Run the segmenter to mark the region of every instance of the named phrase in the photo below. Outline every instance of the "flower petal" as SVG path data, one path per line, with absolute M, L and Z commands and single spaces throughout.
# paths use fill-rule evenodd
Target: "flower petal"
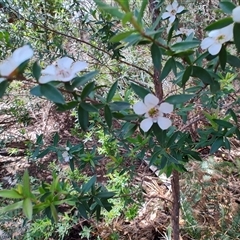
M 9 76 L 18 66 L 19 65 L 15 63 L 12 58 L 9 58 L 5 60 L 0 66 L 0 75 L 3 76 Z
M 143 120 L 142 120 L 140 124 L 140 128 L 145 132 L 146 132 L 150 129 L 153 124 L 153 122 L 151 118 L 147 118 Z
M 215 55 L 219 53 L 221 49 L 222 45 L 223 44 L 217 43 L 216 43 L 212 45 L 208 48 L 208 52 L 212 55 Z
M 235 8 L 234 8 L 232 12 L 232 17 L 234 22 L 239 23 L 240 23 L 240 6 L 239 6 Z
M 208 36 L 211 38 L 216 38 L 220 36 L 221 34 L 220 29 L 216 29 L 218 30 L 213 30 L 208 33 Z
M 39 83 L 41 84 L 44 84 L 49 82 L 57 80 L 57 76 L 51 75 L 43 75 L 45 76 L 41 76 L 39 79 Z
M 215 40 L 209 37 L 208 37 L 204 39 L 203 40 L 201 43 L 201 45 L 200 45 L 203 50 L 207 49 L 208 48 L 215 43 Z
M 176 17 L 174 14 L 173 16 L 172 16 L 169 18 L 169 22 L 172 23 L 175 21 Z
M 42 74 L 51 75 L 55 75 L 56 73 L 56 67 L 54 65 L 50 65 L 48 66 L 43 70 L 41 72 Z
M 144 103 L 146 106 L 148 110 L 149 110 L 154 107 L 159 103 L 159 99 L 154 95 L 150 93 L 146 95 L 144 99 Z
M 15 61 L 18 66 L 25 61 L 29 59 L 33 56 L 34 53 L 32 48 L 28 45 L 26 45 L 24 46 L 19 48 L 14 51 L 12 55 L 13 60 Z
M 172 9 L 176 11 L 177 11 L 178 6 L 178 2 L 176 1 L 175 0 L 172 4 Z
M 170 4 L 166 6 L 166 10 L 169 12 L 170 12 L 174 9 L 173 8 L 172 4 Z
M 184 9 L 184 7 L 183 6 L 179 6 L 177 10 L 177 13 L 181 13 Z
M 164 14 L 163 12 L 162 19 L 165 19 L 171 16 L 172 15 L 168 12 L 165 12 Z
M 133 105 L 133 109 L 136 114 L 140 115 L 145 114 L 148 110 L 146 106 L 143 102 L 144 101 L 139 101 L 141 102 L 138 102 Z
M 165 113 L 167 114 L 172 112 L 173 111 L 173 107 L 175 107 L 171 104 L 166 102 L 162 102 L 164 103 L 161 103 L 159 108 L 160 112 Z
M 161 129 L 164 130 L 168 129 L 172 124 L 172 121 L 169 119 L 165 117 L 159 117 L 158 120 L 158 124 Z
M 88 67 L 88 64 L 84 61 L 78 61 L 74 63 L 73 62 L 72 68 L 73 69 L 71 69 L 73 73 L 78 73 L 78 72 L 83 70 Z
M 61 69 L 70 69 L 73 62 L 73 59 L 72 59 L 68 57 L 64 57 L 60 59 L 57 61 L 57 66 Z

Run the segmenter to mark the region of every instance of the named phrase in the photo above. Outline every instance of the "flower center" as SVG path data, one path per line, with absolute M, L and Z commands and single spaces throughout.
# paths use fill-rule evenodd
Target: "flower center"
M 69 71 L 64 69 L 59 69 L 58 73 L 58 77 L 59 76 L 63 78 L 67 78 L 71 75 Z
M 226 36 L 223 34 L 217 37 L 217 41 L 220 43 L 222 43 L 222 40 L 223 42 Z
M 157 118 L 159 115 L 159 109 L 155 107 L 153 108 L 151 108 L 148 112 L 149 116 L 152 118 Z
M 171 10 L 171 14 L 175 16 L 176 14 L 176 10 L 172 9 L 174 10 Z

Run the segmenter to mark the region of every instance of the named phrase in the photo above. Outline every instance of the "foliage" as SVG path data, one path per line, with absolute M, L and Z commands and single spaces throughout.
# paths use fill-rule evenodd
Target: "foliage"
M 204 26 L 210 35 L 202 41 L 197 33 L 180 33 L 176 31 L 188 20 L 182 6 L 167 5 L 169 1 L 137 1 L 136 5 L 131 1 L 115 0 L 113 5 L 108 0 L 80 1 L 48 0 L 43 3 L 36 0 L 28 4 L 17 0 L 12 2 L 5 0 L 0 3 L 1 21 L 0 41 L 3 47 L 0 52 L 1 59 L 9 59 L 0 65 L 0 97 L 5 110 L 1 113 L 17 119 L 18 123 L 27 126 L 32 120 L 27 107 L 29 99 L 36 101 L 52 101 L 59 112 L 68 113 L 75 117 L 75 123 L 72 129 L 72 137 L 76 137 L 77 141 L 63 140 L 57 132 L 46 145 L 44 133 L 37 134 L 34 140 L 26 142 L 29 162 L 36 163 L 49 156 L 63 165 L 69 164 L 69 172 L 65 175 L 52 164 L 51 181 L 42 180 L 33 186 L 28 170 L 24 171 L 22 181 L 8 189 L 0 189 L 0 198 L 10 199 L 10 204 L 0 208 L 0 215 L 20 208 L 27 221 L 33 222 L 27 234 L 32 238 L 39 234 L 44 238 L 49 238 L 54 226 L 58 225 L 58 237 L 63 239 L 71 225 L 58 223 L 70 218 L 72 212 L 84 219 L 94 216 L 99 220 L 103 213 L 108 223 L 120 215 L 123 209 L 128 209 L 125 214 L 128 219 L 133 219 L 137 213 L 139 205 L 133 203 L 131 197 L 134 187 L 129 187 L 130 175 L 135 172 L 135 160 L 146 161 L 168 176 L 187 172 L 187 164 L 202 160 L 200 152 L 203 148 L 209 148 L 209 154 L 213 155 L 223 148 L 230 152 L 232 139 L 240 140 L 239 121 L 239 88 L 238 69 L 240 65 L 239 52 L 240 24 L 229 15 L 236 6 L 234 2 L 221 1 L 219 5 L 219 19 Z M 187 224 L 190 228 L 189 234 L 196 238 L 201 238 L 201 233 L 192 227 L 197 222 L 188 210 L 192 208 L 183 197 L 183 211 Z M 99 176 L 95 172 L 108 157 L 107 167 L 109 181 L 105 185 L 97 182 Z M 16 55 L 20 45 L 34 50 L 34 57 L 26 59 Z M 26 87 L 31 96 L 26 99 L 19 97 L 9 97 L 13 93 Z M 80 235 L 89 239 L 91 228 L 85 227 Z M 87 70 L 80 67 L 78 59 L 88 62 L 89 66 Z M 3 73 L 5 67 L 12 69 L 6 77 Z M 226 27 L 231 32 L 233 39 L 226 35 Z M 165 10 L 171 19 L 162 18 Z M 168 84 L 175 91 L 166 92 Z M 88 171 L 90 176 L 85 176 L 81 171 Z M 13 70 L 11 63 L 19 63 Z M 47 83 L 40 80 L 47 75 Z M 16 150 L 12 147 L 11 154 L 17 154 Z M 4 139 L 1 145 L 5 146 L 8 140 Z M 7 101 L 11 101 L 10 105 L 6 109 Z M 67 211 L 60 211 L 66 205 Z M 174 203 L 181 203 L 178 198 Z M 190 114 L 198 119 L 190 118 Z M 6 129 L 0 129 L 4 134 Z M 173 186 L 173 190 L 180 191 Z M 139 97 L 141 102 L 136 103 Z M 43 214 L 44 218 L 38 219 Z

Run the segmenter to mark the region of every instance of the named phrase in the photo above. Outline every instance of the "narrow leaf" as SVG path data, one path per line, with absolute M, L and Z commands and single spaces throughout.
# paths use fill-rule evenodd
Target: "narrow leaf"
M 107 124 L 110 129 L 112 126 L 112 113 L 108 105 L 105 105 L 104 110 L 104 116 Z
M 175 58 L 169 58 L 166 63 L 162 70 L 162 72 L 159 79 L 161 81 L 165 79 L 173 68 L 175 67 L 176 69 L 176 63 L 174 59 Z
M 56 103 L 64 104 L 65 102 L 64 98 L 60 91 L 50 84 L 44 84 L 40 85 L 40 90 L 43 96 L 45 96 L 47 99 Z
M 190 94 L 182 94 L 178 95 L 173 95 L 168 97 L 165 101 L 172 104 L 180 104 L 184 103 L 194 97 L 194 95 Z
M 239 42 L 240 36 L 240 23 L 235 23 L 234 26 L 233 30 L 234 38 L 234 42 L 238 52 L 240 52 L 240 40 Z
M 9 82 L 8 81 L 4 81 L 0 83 L 0 98 L 2 98 L 6 90 L 9 85 Z
M 151 53 L 153 64 L 156 70 L 160 70 L 161 69 L 161 65 L 162 55 L 161 50 L 154 42 L 151 46 Z
M 82 105 L 79 105 L 78 110 L 78 121 L 82 129 L 85 131 L 88 129 L 89 119 L 89 112 L 85 110 L 80 106 Z
M 233 21 L 232 17 L 226 17 L 228 18 L 224 18 L 217 21 L 211 24 L 205 28 L 206 31 L 210 31 L 223 28 L 233 23 Z
M 23 212 L 26 217 L 30 220 L 32 219 L 33 209 L 32 202 L 30 198 L 27 198 L 23 200 Z
M 131 83 L 131 87 L 134 92 L 142 99 L 144 99 L 144 97 L 148 94 L 152 92 L 150 90 L 143 87 L 134 83 Z
M 111 101 L 115 94 L 117 89 L 118 83 L 118 81 L 116 81 L 111 87 L 107 95 L 107 103 L 109 103 Z

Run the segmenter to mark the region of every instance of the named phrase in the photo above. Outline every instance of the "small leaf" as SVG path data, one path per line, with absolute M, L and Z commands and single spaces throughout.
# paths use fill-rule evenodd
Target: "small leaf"
M 96 181 L 96 175 L 94 175 L 88 182 L 82 185 L 82 191 L 83 193 L 87 193 L 95 183 Z
M 9 82 L 6 80 L 0 83 L 0 98 L 2 98 L 6 90 L 9 85 Z
M 227 61 L 227 52 L 225 46 L 222 46 L 222 47 L 219 54 L 219 59 L 222 70 L 225 70 L 226 63 Z
M 184 52 L 193 48 L 195 48 L 199 46 L 200 42 L 199 40 L 193 40 L 191 41 L 185 41 L 177 43 L 175 43 L 175 44 L 171 46 L 171 50 L 173 50 L 173 51 L 178 53 L 183 52 Z
M 162 55 L 161 50 L 158 45 L 157 46 L 154 42 L 151 46 L 151 53 L 153 64 L 156 70 L 160 70 L 161 69 L 161 65 Z
M 220 126 L 224 127 L 225 128 L 230 128 L 234 126 L 231 124 L 231 123 L 224 120 L 217 119 L 213 119 L 214 123 L 215 122 Z
M 95 82 L 91 82 L 87 84 L 82 91 L 81 95 L 81 99 L 83 100 L 87 97 L 88 97 L 90 93 L 94 90 Z
M 92 80 L 99 72 L 100 71 L 93 71 L 91 72 L 90 72 L 80 77 L 77 77 L 72 80 L 71 85 L 72 91 L 74 88 L 78 88 L 77 87 L 85 85 L 88 81 Z
M 179 95 L 173 95 L 168 97 L 165 101 L 172 104 L 181 104 L 186 102 L 195 96 L 191 94 L 181 94 Z
M 129 109 L 130 105 L 128 102 L 118 101 L 116 101 L 111 103 L 110 102 L 109 106 L 112 112 L 113 111 L 120 111 L 124 110 Z
M 210 89 L 211 93 L 215 94 L 216 93 L 221 90 L 221 87 L 219 82 L 217 81 L 213 81 L 210 85 Z
M 237 125 L 238 121 L 237 117 L 235 113 L 232 109 L 228 109 L 226 113 L 227 114 L 225 115 L 230 114 L 232 118 L 235 122 Z
M 233 21 L 232 17 L 226 17 L 228 18 L 221 19 L 211 24 L 205 28 L 206 31 L 210 31 L 223 28 L 233 23 Z
M 28 170 L 26 170 L 24 171 L 23 180 L 23 191 L 24 197 L 30 197 L 31 195 L 30 186 L 30 182 L 29 177 Z
M 36 80 L 40 80 L 39 79 L 41 75 L 41 68 L 37 60 L 36 62 L 34 62 L 32 69 L 33 75 Z
M 85 131 L 88 129 L 89 121 L 89 112 L 85 110 L 80 106 L 82 105 L 79 105 L 78 110 L 78 121 L 82 129 Z
M 5 190 L 0 190 L 0 197 L 4 198 L 19 199 L 24 197 L 18 193 L 15 189 L 8 190 L 6 189 L 7 190 L 3 189 Z
M 30 220 L 32 219 L 33 209 L 32 202 L 30 198 L 27 198 L 23 200 L 23 212 L 26 217 Z
M 104 110 L 104 116 L 107 124 L 110 129 L 112 126 L 112 113 L 108 105 L 105 105 Z
M 221 9 L 224 13 L 232 15 L 230 14 L 232 14 L 232 10 L 237 7 L 231 2 L 227 1 L 222 1 L 218 3 L 220 4 L 219 5 Z
M 109 91 L 107 95 L 107 103 L 109 103 L 112 99 L 114 96 L 115 95 L 118 84 L 118 81 L 116 81 L 112 86 Z
M 192 75 L 194 77 L 196 77 L 202 80 L 203 83 L 207 84 L 211 84 L 213 81 L 211 75 L 206 71 L 208 70 L 206 70 L 201 67 L 197 66 L 193 66 L 193 70 Z
M 0 214 L 3 214 L 7 212 L 22 208 L 23 204 L 23 201 L 19 201 L 19 202 L 14 203 L 1 208 L 0 209 Z
M 134 92 L 142 99 L 144 99 L 144 97 L 148 94 L 152 92 L 150 90 L 143 87 L 134 83 L 131 83 L 131 87 Z
M 38 86 L 33 87 L 30 91 L 31 94 L 35 96 L 41 97 L 42 96 L 41 89 L 41 85 L 36 85 Z
M 64 98 L 60 91 L 50 84 L 44 84 L 40 85 L 40 90 L 43 96 L 45 96 L 47 99 L 56 103 L 64 104 L 65 102 Z
M 240 68 L 240 59 L 236 56 L 235 56 L 228 54 L 227 57 L 227 61 L 231 66 L 235 67 Z
M 110 42 L 119 42 L 131 35 L 133 33 L 137 31 L 134 30 L 129 31 L 120 33 L 119 33 L 113 36 L 110 40 Z
M 143 18 L 144 12 L 148 4 L 148 0 L 142 0 L 142 2 L 140 10 L 138 15 L 137 20 L 139 24 L 142 24 L 142 20 Z
M 212 145 L 210 150 L 210 154 L 212 154 L 216 152 L 222 145 L 223 147 L 224 141 L 223 143 L 223 138 L 221 137 L 222 138 L 217 138 Z
M 119 8 L 113 7 L 105 3 L 101 0 L 94 0 L 94 1 L 97 5 L 99 8 L 100 9 L 107 13 L 108 13 L 112 16 L 116 17 L 121 20 L 124 16 L 124 14 L 117 9 Z
M 188 66 L 184 72 L 182 79 L 182 86 L 186 86 L 185 85 L 189 79 L 192 73 L 192 66 Z
M 233 32 L 234 38 L 234 42 L 238 52 L 240 52 L 240 40 L 239 42 L 240 36 L 240 23 L 235 23 L 234 25 Z
M 89 112 L 98 112 L 98 109 L 89 103 L 83 102 L 80 103 L 80 104 L 83 109 Z
M 159 78 L 160 81 L 164 80 L 168 75 L 170 72 L 175 66 L 176 69 L 176 63 L 174 59 L 175 58 L 169 58 L 166 63 L 162 70 L 162 72 Z

